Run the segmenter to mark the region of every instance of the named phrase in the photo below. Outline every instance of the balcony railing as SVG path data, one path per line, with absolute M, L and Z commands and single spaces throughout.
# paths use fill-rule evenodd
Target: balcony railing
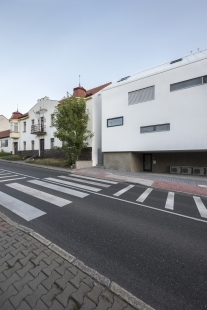
M 39 124 L 35 125 L 32 125 L 31 128 L 31 134 L 41 135 L 46 134 L 46 126 Z

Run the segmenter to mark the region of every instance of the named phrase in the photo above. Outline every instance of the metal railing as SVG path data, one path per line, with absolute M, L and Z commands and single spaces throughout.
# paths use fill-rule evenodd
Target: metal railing
M 46 126 L 44 125 L 38 124 L 36 125 L 32 125 L 31 128 L 31 134 L 34 134 L 37 133 L 35 134 L 40 133 L 46 133 Z

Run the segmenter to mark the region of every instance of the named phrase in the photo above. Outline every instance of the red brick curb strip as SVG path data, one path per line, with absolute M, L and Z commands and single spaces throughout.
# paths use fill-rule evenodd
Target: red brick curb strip
M 14 222 L 6 216 L 0 212 L 0 218 L 5 221 L 10 225 L 20 230 L 36 239 L 57 254 L 89 276 L 94 279 L 100 284 L 105 285 L 111 293 L 116 295 L 129 304 L 138 310 L 155 310 L 149 306 L 133 295 L 124 289 L 114 282 L 110 280 L 84 264 L 84 263 L 80 261 L 75 257 L 59 247 L 32 230 L 24 226 L 18 224 Z

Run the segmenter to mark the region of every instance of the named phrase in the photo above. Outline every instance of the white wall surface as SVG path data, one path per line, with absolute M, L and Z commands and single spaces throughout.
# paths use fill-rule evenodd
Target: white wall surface
M 135 81 L 112 85 L 102 91 L 102 148 L 103 152 L 149 151 L 180 150 L 207 150 L 207 140 L 206 136 L 207 130 L 207 84 L 170 92 L 170 84 L 171 84 L 198 77 L 207 75 L 207 58 L 193 63 Z M 129 92 L 155 85 L 155 100 L 132 105 L 128 106 L 128 92 Z M 170 131 L 146 133 L 140 133 L 140 127 L 159 124 L 170 123 Z M 119 117 L 124 116 L 124 125 L 120 126 L 107 128 L 107 119 L 112 118 Z
M 2 115 L 0 115 L 0 131 L 2 131 L 10 129 L 10 127 L 9 120 L 5 117 Z
M 9 154 L 12 150 L 12 139 L 9 137 L 5 138 L 0 138 L 0 151 L 9 152 Z M 1 147 L 1 141 L 6 141 L 4 140 L 8 140 L 8 147 Z

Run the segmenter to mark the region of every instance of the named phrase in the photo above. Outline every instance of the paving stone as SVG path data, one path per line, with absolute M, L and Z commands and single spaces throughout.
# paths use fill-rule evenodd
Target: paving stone
M 97 305 L 98 304 L 98 300 L 100 295 L 105 289 L 103 286 L 98 284 L 99 285 L 94 286 L 88 294 L 87 292 L 87 297 L 91 300 Z
M 71 298 L 71 299 L 68 300 L 68 302 L 67 306 L 63 309 L 68 310 L 77 310 L 82 309 L 81 306 L 82 305 L 79 305 L 76 301 Z
M 39 265 L 39 262 L 48 256 L 47 255 L 47 254 L 43 252 L 40 253 L 40 254 L 33 259 L 31 259 L 32 263 L 36 265 Z
M 104 299 L 112 304 L 114 300 L 114 296 L 112 292 L 111 293 L 108 289 L 104 289 L 106 290 L 102 292 L 101 295 Z
M 22 245 L 26 247 L 27 240 L 23 238 L 22 237 L 20 241 L 15 243 L 14 246 L 16 250 L 18 248 Z
M 9 264 L 8 268 L 9 267 L 7 270 L 3 271 L 4 275 L 8 278 L 10 278 L 15 272 L 16 274 L 16 271 L 21 269 L 22 267 L 22 266 L 18 261 L 12 268 Z
M 16 310 L 9 301 L 7 301 L 3 304 L 5 305 L 0 309 L 3 310 Z
M 24 266 L 30 261 L 34 258 L 35 258 L 35 257 L 34 253 L 30 252 L 32 253 L 28 253 L 30 254 L 19 260 L 19 261 L 22 265 L 23 266 Z
M 72 265 L 73 266 L 69 267 L 69 271 L 75 275 L 77 275 L 78 271 L 78 268 Z
M 7 253 L 7 255 L 6 253 L 4 257 L 0 259 L 0 266 L 4 265 L 2 264 L 13 257 L 12 256 L 10 253 Z
M 2 272 L 0 275 L 0 286 L 2 281 L 2 284 L 4 282 L 8 279 L 6 277 Z M 6 264 L 5 262 L 4 264 Z
M 135 310 L 135 308 L 128 304 L 126 308 L 123 309 L 125 310 Z
M 53 304 L 50 308 L 50 310 L 62 310 L 65 308 L 56 300 L 54 300 Z
M 16 257 L 18 253 L 22 251 L 23 250 L 25 250 L 25 248 L 22 244 L 20 247 L 15 250 L 11 251 L 10 254 L 14 257 Z
M 62 259 L 63 263 L 60 263 L 60 260 L 56 259 L 54 260 L 57 261 L 58 264 L 60 264 L 60 266 L 54 269 L 59 273 L 59 274 L 64 275 L 65 271 L 72 267 L 72 266 L 73 265 L 68 262 Z
M 79 287 L 77 291 L 70 296 L 78 302 L 78 304 L 82 305 L 83 304 L 83 300 L 85 296 L 91 289 L 89 286 L 82 282 L 81 282 Z
M 40 273 L 43 268 L 47 267 L 46 262 L 45 264 L 42 260 L 39 265 L 34 268 L 29 270 L 30 273 L 35 277 L 37 277 L 39 273 Z
M 31 308 L 35 307 L 35 306 L 37 302 L 41 297 L 41 296 L 46 294 L 48 291 L 40 284 L 37 289 L 37 290 L 32 293 L 32 294 L 27 296 L 25 299 L 27 302 L 31 307 Z
M 41 253 L 47 249 L 47 247 L 41 243 L 39 241 L 36 245 L 36 249 L 33 250 L 33 253 L 37 256 L 41 254 Z
M 12 244 L 16 242 L 17 241 L 13 238 L 10 239 L 10 240 L 4 243 L 2 243 L 2 248 L 3 246 L 4 250 L 9 248 Z
M 55 271 L 52 272 L 52 273 L 46 280 L 42 281 L 42 285 L 44 285 L 44 287 L 48 290 L 50 290 L 55 281 L 56 280 L 60 278 L 62 276 Z
M 1 273 L 3 277 L 3 275 L 2 272 L 8 269 L 9 267 L 7 263 L 5 261 L 2 266 L 1 264 L 0 271 L 0 275 Z M 0 278 L 0 282 L 4 281 L 1 276 Z
M 32 252 L 38 248 L 35 246 L 35 244 L 34 244 L 32 245 L 31 245 L 29 249 L 25 249 L 21 251 L 24 256 L 27 256 Z M 36 256 L 36 255 L 34 252 L 35 256 Z
M 29 287 L 33 289 L 33 291 L 35 291 L 41 282 L 47 278 L 44 273 L 40 272 L 37 277 L 33 280 L 29 282 L 28 283 Z
M 91 278 L 89 277 L 86 278 L 85 277 L 82 281 L 86 284 L 92 288 L 93 287 L 98 284 Z
M 33 280 L 34 278 L 29 272 L 25 274 L 25 276 L 18 281 L 13 283 L 13 285 L 18 291 L 19 293 L 28 282 Z
M 81 310 L 91 310 L 95 309 L 96 305 L 96 304 L 86 297 L 85 297 L 83 301 L 83 303 L 81 307 Z
M 0 304 L 0 309 L 4 304 L 5 302 L 9 300 L 12 296 L 17 294 L 18 293 L 16 289 L 11 285 L 2 295 L 1 293 Z
M 10 300 L 12 304 L 15 308 L 15 309 L 19 307 L 20 303 L 29 295 L 33 293 L 33 291 L 27 286 L 29 285 L 25 285 L 21 291 L 17 294 L 16 295 L 11 297 Z
M 112 306 L 112 304 L 100 295 L 98 304 L 96 308 L 93 310 L 100 310 L 107 309 Z
M 77 288 L 76 288 L 72 285 L 69 283 L 67 283 L 67 285 L 63 291 L 63 292 L 56 296 L 56 299 L 65 307 L 67 306 L 69 297 L 75 292 L 77 291 Z
M 25 265 L 27 266 L 25 266 L 21 269 L 17 271 L 17 274 L 21 277 L 23 278 L 28 271 L 34 268 L 34 266 L 30 261 Z
M 30 246 L 34 246 L 33 245 L 37 247 L 37 243 L 40 243 L 34 238 L 33 238 L 29 241 L 28 242 L 25 238 L 26 241 L 24 245 L 24 246 L 29 249 L 32 247 Z
M 34 310 L 48 310 L 48 307 L 40 300 L 39 299 L 36 305 L 33 309 Z M 58 310 L 59 310 L 59 308 L 55 309 Z
M 31 308 L 26 301 L 22 301 L 20 305 L 16 310 L 31 310 Z
M 4 292 L 8 289 L 10 285 L 11 285 L 15 282 L 20 280 L 20 278 L 16 273 L 12 273 L 14 274 L 5 281 L 0 283 L 0 289 Z
M 21 259 L 24 258 L 24 255 L 20 252 L 11 259 L 7 260 L 7 262 L 10 266 L 14 266 L 16 262 L 17 262 Z
M 1 257 L 7 254 L 8 253 L 9 253 L 14 250 L 16 249 L 13 247 L 13 245 L 12 245 L 10 246 L 8 247 L 10 248 L 5 249 L 4 252 L 1 253 Z M 12 255 L 11 254 L 11 256 L 12 256 Z
M 81 271 L 79 269 L 78 272 L 75 276 L 76 277 L 73 277 L 70 281 L 74 286 L 78 288 L 80 286 L 80 282 L 85 278 L 87 278 L 87 275 Z
M 118 297 L 114 295 L 114 301 L 112 307 L 107 310 L 122 310 L 126 308 L 127 304 L 127 303 L 122 300 Z
M 60 278 L 55 281 L 55 283 L 63 289 L 65 288 L 68 281 L 74 277 L 74 273 L 73 275 L 70 271 L 66 270 L 65 274 Z
M 57 259 L 59 257 L 56 253 L 52 252 L 52 253 L 48 255 L 47 253 L 48 253 L 49 250 L 45 250 L 45 252 L 44 250 L 45 254 L 47 254 L 47 258 L 42 259 L 45 261 L 43 262 L 46 262 L 49 266 L 51 264 L 53 260 Z M 57 261 L 56 262 L 57 264 Z
M 41 297 L 41 299 L 47 306 L 48 307 L 52 306 L 52 304 L 57 295 L 61 293 L 62 291 L 61 289 L 54 285 L 53 285 L 51 289 L 46 294 Z
M 41 270 L 43 271 L 41 272 L 43 272 L 48 276 L 50 276 L 53 270 L 59 266 L 59 264 L 53 260 L 51 264 L 45 268 Z

